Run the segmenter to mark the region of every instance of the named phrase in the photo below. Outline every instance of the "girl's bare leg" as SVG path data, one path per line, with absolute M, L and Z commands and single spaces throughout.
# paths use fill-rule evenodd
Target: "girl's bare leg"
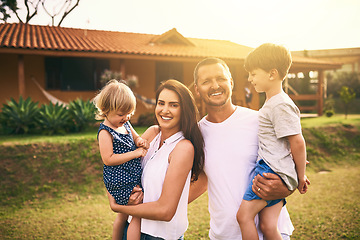
M 141 235 L 141 218 L 133 217 L 129 225 L 127 233 L 127 239 L 130 240 L 139 240 Z
M 123 234 L 124 234 L 124 230 L 128 216 L 127 214 L 119 213 L 118 213 L 114 222 L 113 227 L 113 232 L 112 239 L 115 240 L 122 240 Z

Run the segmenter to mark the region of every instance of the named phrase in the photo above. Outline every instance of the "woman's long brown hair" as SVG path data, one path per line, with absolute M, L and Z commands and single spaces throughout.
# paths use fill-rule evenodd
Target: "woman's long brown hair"
M 163 89 L 167 89 L 175 92 L 178 96 L 180 100 L 181 113 L 180 122 L 180 129 L 183 133 L 185 138 L 189 140 L 193 144 L 195 152 L 194 153 L 194 159 L 192 169 L 191 181 L 193 182 L 197 180 L 200 173 L 203 169 L 204 163 L 204 141 L 200 130 L 198 124 L 199 116 L 199 112 L 196 105 L 193 95 L 189 89 L 185 85 L 180 82 L 176 80 L 171 79 L 162 83 L 157 90 L 156 95 L 156 102 L 158 101 L 159 95 Z

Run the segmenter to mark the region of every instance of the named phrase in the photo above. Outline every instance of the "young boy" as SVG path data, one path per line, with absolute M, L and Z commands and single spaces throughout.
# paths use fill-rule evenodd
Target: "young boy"
M 290 53 L 285 47 L 273 44 L 266 43 L 253 50 L 246 58 L 244 67 L 249 73 L 248 81 L 252 84 L 257 92 L 265 92 L 266 96 L 266 100 L 263 106 L 259 111 L 259 142 L 258 159 L 255 170 L 255 176 L 264 172 L 275 173 L 279 175 L 291 191 L 297 188 L 301 194 L 306 193 L 308 187 L 309 181 L 305 175 L 306 161 L 306 151 L 305 142 L 301 132 L 300 117 L 300 112 L 294 103 L 286 93 L 282 90 L 282 83 L 286 76 L 292 63 L 292 59 Z M 282 207 L 285 203 L 285 199 L 266 201 L 258 197 L 252 190 L 252 183 L 250 183 L 237 214 L 237 220 L 240 226 L 243 239 L 258 239 L 258 235 L 254 221 L 255 216 L 259 213 L 260 228 L 266 239 L 282 239 L 277 227 L 278 218 Z M 261 192 L 260 187 L 256 191 Z

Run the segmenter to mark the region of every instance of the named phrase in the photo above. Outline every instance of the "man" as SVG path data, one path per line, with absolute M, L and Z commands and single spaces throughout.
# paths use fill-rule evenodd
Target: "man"
M 189 202 L 194 200 L 207 190 L 209 197 L 210 226 L 209 239 L 241 239 L 241 232 L 236 219 L 236 215 L 246 188 L 253 174 L 253 170 L 257 159 L 258 141 L 257 135 L 258 127 L 257 111 L 237 106 L 232 103 L 231 98 L 233 86 L 233 81 L 228 67 L 224 61 L 216 58 L 208 58 L 198 63 L 194 72 L 194 81 L 195 91 L 205 104 L 208 115 L 198 122 L 204 138 L 205 148 L 205 159 L 204 172 L 199 176 L 199 180 L 192 184 L 190 191 Z M 267 200 L 282 198 L 292 194 L 276 175 L 266 174 L 266 179 L 258 176 L 254 180 L 253 189 L 260 197 Z M 284 206 L 279 218 L 279 229 L 284 239 L 289 239 L 293 229 L 289 216 Z M 262 233 L 258 234 L 262 240 Z

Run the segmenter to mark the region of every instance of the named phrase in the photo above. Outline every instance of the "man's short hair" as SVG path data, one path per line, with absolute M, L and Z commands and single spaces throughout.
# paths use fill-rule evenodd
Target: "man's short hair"
M 229 68 L 225 61 L 221 60 L 223 59 L 215 58 L 206 58 L 199 62 L 195 68 L 194 73 L 194 83 L 197 84 L 198 76 L 198 69 L 202 66 L 210 65 L 214 64 L 218 64 L 218 63 L 222 65 L 228 72 L 230 77 L 231 77 L 231 73 Z
M 267 72 L 268 72 L 272 69 L 276 69 L 278 72 L 280 77 L 283 79 L 285 78 L 289 70 L 292 63 L 292 59 L 291 54 L 289 50 L 283 46 L 270 43 L 266 43 L 256 48 L 247 56 L 245 60 L 244 67 L 247 72 L 250 72 L 255 69 L 259 68 Z

